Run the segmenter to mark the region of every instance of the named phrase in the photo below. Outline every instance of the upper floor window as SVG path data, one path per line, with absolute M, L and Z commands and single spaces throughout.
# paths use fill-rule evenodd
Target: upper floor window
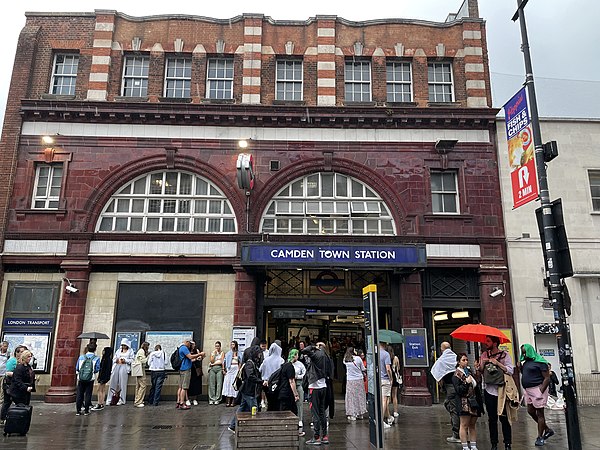
M 592 210 L 595 212 L 600 212 L 600 170 L 589 170 L 588 175 L 590 187 L 592 202 Z
M 345 66 L 345 102 L 371 102 L 371 66 L 369 61 L 346 61 Z
M 303 97 L 302 95 L 303 81 L 303 66 L 302 61 L 298 60 L 277 60 L 276 75 L 276 100 L 289 101 L 301 101 Z
M 58 95 L 75 95 L 75 89 L 78 67 L 79 55 L 75 54 L 56 54 L 54 58 L 53 73 L 51 83 L 51 94 Z
M 448 213 L 455 214 L 459 213 L 459 199 L 457 183 L 457 173 L 454 171 L 431 171 L 432 212 L 434 213 Z
M 122 91 L 122 96 L 133 97 L 147 97 L 149 65 L 149 58 L 146 56 L 126 56 L 124 63 Z
M 262 233 L 287 234 L 303 234 L 324 235 L 328 234 L 379 235 L 395 235 L 395 229 L 393 219 L 385 203 L 369 186 L 354 178 L 338 173 L 327 172 L 311 174 L 296 180 L 284 187 L 269 203 L 262 219 L 261 229 Z
M 234 73 L 233 58 L 214 58 L 208 60 L 207 79 L 207 98 L 212 99 L 233 99 L 233 77 Z
M 412 102 L 412 91 L 411 64 L 406 62 L 389 62 L 386 66 L 387 92 L 387 102 Z
M 450 63 L 428 63 L 429 102 L 453 102 L 453 89 L 452 66 Z
M 38 164 L 36 168 L 33 199 L 32 208 L 37 209 L 58 209 L 63 173 L 63 164 Z
M 236 233 L 236 222 L 232 207 L 223 193 L 210 181 L 190 173 L 170 171 L 168 172 L 156 172 L 141 176 L 128 183 L 114 194 L 104 208 L 96 228 L 100 232 L 142 232 L 215 233 Z
M 182 58 L 174 57 L 172 58 L 168 58 L 166 63 L 164 96 L 168 98 L 191 98 L 191 58 Z

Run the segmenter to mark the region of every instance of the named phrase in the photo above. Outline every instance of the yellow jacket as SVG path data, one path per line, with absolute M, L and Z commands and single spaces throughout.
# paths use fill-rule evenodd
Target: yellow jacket
M 499 416 L 504 414 L 505 408 L 506 405 L 506 415 L 510 424 L 517 420 L 518 410 L 520 403 L 520 394 L 512 376 L 505 373 L 504 378 L 505 382 L 502 386 L 498 386 L 498 405 L 497 412 Z

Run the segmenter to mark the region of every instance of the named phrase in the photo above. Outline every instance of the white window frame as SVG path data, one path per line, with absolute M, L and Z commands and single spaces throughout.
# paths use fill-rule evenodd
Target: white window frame
M 276 72 L 275 95 L 275 99 L 279 101 L 303 101 L 303 61 L 300 59 L 281 59 L 276 61 Z M 292 97 L 295 97 L 297 91 L 296 89 L 299 85 L 299 98 L 288 98 L 287 88 L 285 87 L 292 86 Z M 297 63 L 300 67 L 300 79 L 295 79 L 296 67 Z M 280 65 L 284 65 L 282 70 L 284 77 L 282 78 L 279 77 L 280 70 Z M 291 63 L 293 67 L 290 71 L 286 65 Z M 284 96 L 279 96 L 281 91 Z M 291 78 L 287 75 L 291 74 Z M 278 88 L 282 86 L 281 90 Z
M 164 90 L 163 94 L 165 98 L 191 98 L 191 83 L 192 61 L 190 57 L 172 56 L 167 58 L 165 68 Z M 172 64 L 176 65 L 173 69 L 176 73 L 170 76 L 169 73 Z M 169 95 L 170 92 L 181 92 L 181 95 Z M 182 76 L 177 75 L 178 71 L 184 71 Z M 182 82 L 183 87 L 176 86 Z M 171 87 L 170 84 L 175 84 L 175 87 Z M 187 71 L 190 76 L 185 76 Z
M 592 211 L 594 213 L 600 213 L 600 169 L 588 169 L 588 181 L 590 189 L 590 195 Z M 594 176 L 597 180 L 591 180 Z M 597 191 L 595 196 L 595 190 Z M 595 183 L 592 182 L 595 181 Z
M 96 225 L 96 233 L 143 233 L 196 234 L 237 234 L 237 221 L 232 205 L 222 191 L 206 178 L 184 171 L 167 170 L 147 173 L 121 186 L 111 197 L 104 206 Z
M 219 58 L 209 58 L 207 65 L 206 92 L 206 98 L 213 100 L 228 100 L 233 99 L 234 67 L 234 59 L 231 57 L 221 57 Z M 217 68 L 212 67 L 213 64 L 217 64 L 220 62 L 225 63 L 225 68 L 215 67 Z M 220 77 L 218 73 L 220 70 L 224 70 L 224 76 Z M 212 96 L 210 92 L 214 90 L 217 94 L 216 96 Z M 226 76 L 229 69 L 231 70 L 231 77 Z M 212 69 L 216 72 L 214 76 L 211 76 Z M 220 82 L 224 85 L 222 87 L 218 86 Z M 223 96 L 218 96 L 221 91 Z M 213 85 L 215 86 L 213 90 Z
M 149 56 L 145 55 L 125 55 L 123 65 L 121 95 L 126 97 L 139 98 L 143 98 L 147 96 L 148 90 L 149 68 Z M 136 83 L 136 81 L 142 84 L 142 87 L 132 87 L 126 86 L 129 82 Z M 131 61 L 133 64 L 133 73 L 127 75 L 127 70 L 130 66 Z M 130 90 L 134 92 L 139 91 L 139 95 L 133 95 L 126 93 Z M 137 72 L 141 66 L 141 73 Z M 137 63 L 141 61 L 141 65 Z
M 386 64 L 386 94 L 387 102 L 412 102 L 413 100 L 412 63 L 405 61 L 388 61 Z M 407 67 L 409 71 L 401 70 L 401 74 L 408 73 L 408 80 L 403 79 L 399 80 L 395 79 L 396 70 L 394 70 L 397 66 L 401 66 L 402 68 Z M 396 86 L 408 86 L 408 99 L 401 98 L 399 101 L 396 96 L 404 97 L 406 95 L 404 92 L 398 93 L 393 90 Z M 392 79 L 390 79 L 390 68 L 391 70 Z M 391 95 L 393 99 L 389 99 Z
M 64 166 L 61 162 L 60 164 L 37 164 L 36 168 L 34 185 L 32 199 L 32 209 L 58 209 L 62 188 L 64 173 Z M 42 169 L 48 169 L 47 180 L 45 186 L 40 185 L 41 173 Z M 39 189 L 43 189 L 43 192 L 38 192 Z M 59 182 L 56 186 L 55 182 Z
M 322 235 L 327 234 L 380 236 L 378 235 L 396 236 L 396 226 L 389 209 L 382 198 L 378 196 L 372 188 L 363 182 L 348 175 L 328 172 L 330 173 L 312 173 L 289 183 L 274 196 L 268 204 L 262 216 L 260 228 L 261 232 L 275 234 Z
M 435 214 L 456 215 L 460 214 L 460 201 L 458 181 L 458 173 L 454 170 L 430 170 L 430 183 L 432 198 L 432 212 Z M 434 199 L 434 195 L 441 195 L 442 199 L 448 196 L 452 196 L 454 199 L 456 211 L 437 211 L 433 208 L 435 204 Z M 445 189 L 443 181 L 443 176 L 448 174 L 452 174 L 454 179 L 454 190 Z M 433 177 L 439 175 L 441 179 L 442 190 L 434 190 L 433 183 Z M 442 209 L 444 209 L 444 201 L 442 201 Z
M 344 67 L 344 75 L 345 89 L 344 96 L 345 102 L 349 102 L 364 103 L 372 101 L 372 73 L 371 61 L 366 61 L 362 60 L 356 61 L 346 59 Z M 361 98 L 357 100 L 354 88 L 350 98 L 349 96 L 349 86 L 364 86 L 368 84 L 368 99 L 364 99 L 362 89 L 360 90 L 361 94 L 360 93 Z M 362 69 L 366 64 L 369 70 L 368 71 L 369 76 L 368 80 L 363 79 L 363 75 L 364 71 Z M 352 76 L 350 80 L 347 76 L 350 72 Z M 356 68 L 360 68 L 357 73 Z M 355 76 L 359 73 L 359 77 Z
M 433 97 L 431 92 L 429 92 L 429 102 L 436 103 L 449 103 L 454 102 L 455 97 L 454 94 L 453 71 L 453 65 L 449 62 L 428 62 L 428 88 L 433 87 Z M 443 68 L 448 67 L 450 79 L 449 81 L 443 79 L 441 80 L 437 79 L 436 68 L 440 66 Z M 445 92 L 441 94 L 435 93 L 435 86 L 450 87 L 450 93 Z M 448 94 L 450 96 L 449 100 L 445 99 Z M 429 76 L 433 73 L 433 78 Z M 441 100 L 439 97 L 441 95 Z
M 78 70 L 79 54 L 73 53 L 58 53 L 54 55 L 53 66 L 53 70 L 50 85 L 50 89 L 49 93 L 53 95 L 75 96 L 76 81 Z M 61 63 L 57 62 L 61 56 L 65 60 Z M 64 62 L 69 58 L 72 62 L 68 64 Z M 65 72 L 65 68 L 71 68 L 71 71 Z M 69 83 L 65 84 L 65 83 L 68 79 Z M 67 92 L 63 91 L 67 88 Z

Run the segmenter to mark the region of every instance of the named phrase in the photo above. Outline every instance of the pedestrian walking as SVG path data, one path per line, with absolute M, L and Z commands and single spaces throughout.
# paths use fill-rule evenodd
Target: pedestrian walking
M 364 380 L 366 376 L 366 370 L 359 356 L 356 355 L 353 347 L 347 347 L 343 360 L 344 364 L 346 368 L 347 380 L 345 398 L 345 410 L 348 420 L 354 421 L 363 416 L 367 412 L 366 401 L 366 397 L 364 387 Z
M 96 376 L 100 370 L 100 357 L 95 356 L 96 344 L 90 343 L 85 348 L 84 354 L 79 357 L 76 364 L 77 387 L 76 396 L 76 415 L 81 415 L 83 406 L 85 415 L 89 415 L 92 402 L 92 397 L 94 382 Z
M 126 402 L 127 386 L 129 374 L 131 370 L 131 364 L 135 358 L 135 354 L 131 348 L 131 343 L 129 339 L 123 338 L 121 341 L 120 349 L 116 352 L 113 358 L 113 363 L 110 381 L 110 389 L 108 395 L 107 402 L 111 405 L 124 405 Z M 112 398 L 118 396 L 118 400 L 115 402 Z
M 316 346 L 309 345 L 301 352 L 310 358 L 310 362 L 306 376 L 308 379 L 309 397 L 310 399 L 309 403 L 313 421 L 314 430 L 314 434 L 312 438 L 305 443 L 308 445 L 314 445 L 329 444 L 328 431 L 328 423 L 326 415 L 327 399 L 327 385 L 326 378 L 331 376 L 333 372 L 332 364 L 324 349 L 326 345 L 322 342 L 318 342 Z
M 166 355 L 160 344 L 157 344 L 148 357 L 148 364 L 151 380 L 151 387 L 149 392 L 148 401 L 148 405 L 158 406 L 160 399 L 162 387 L 166 376 L 166 361 L 167 363 Z
M 510 404 L 506 400 L 505 384 L 507 380 L 512 380 L 512 376 L 514 372 L 514 368 L 512 360 L 508 352 L 499 349 L 500 339 L 495 336 L 487 336 L 485 343 L 487 350 L 481 354 L 480 369 L 482 373 L 484 385 L 484 398 L 485 408 L 488 415 L 490 440 L 492 445 L 491 450 L 497 450 L 499 440 L 498 429 L 498 420 L 500 420 L 505 450 L 512 450 L 512 428 L 509 416 L 509 410 Z
M 520 364 L 521 368 L 521 384 L 525 391 L 524 396 L 527 407 L 527 412 L 537 424 L 538 431 L 538 435 L 535 442 L 535 446 L 543 446 L 548 438 L 554 435 L 554 431 L 547 426 L 544 409 L 548 401 L 550 382 L 551 384 L 549 365 L 545 358 L 538 354 L 530 344 L 525 344 L 521 346 Z
M 379 347 L 380 373 L 382 405 L 382 415 L 384 428 L 390 428 L 395 418 L 389 414 L 389 403 L 391 395 L 391 381 L 393 376 L 391 369 L 391 357 L 387 350 L 384 342 L 380 342 Z
M 4 391 L 4 401 L 0 413 L 0 421 L 2 424 L 5 422 L 8 409 L 13 402 L 13 400 L 10 394 L 10 387 L 12 383 L 14 372 L 17 366 L 23 351 L 27 350 L 26 346 L 20 345 L 15 348 L 15 349 L 12 357 L 7 360 L 6 366 L 6 370 L 4 382 L 2 388 Z
M 477 450 L 476 440 L 477 441 L 476 423 L 481 414 L 482 407 L 481 400 L 477 398 L 477 382 L 473 371 L 468 365 L 468 358 L 465 352 L 457 354 L 457 367 L 452 378 L 453 387 L 456 394 L 456 407 L 460 420 L 460 425 L 459 434 L 463 450 Z
M 290 358 L 295 370 L 295 377 L 296 389 L 300 398 L 296 401 L 296 405 L 298 412 L 297 414 L 299 419 L 299 427 L 302 431 L 303 427 L 303 410 L 304 394 L 303 383 L 306 372 L 306 368 L 304 364 L 299 360 L 299 353 L 298 349 L 291 349 L 288 358 Z
M 218 405 L 221 401 L 224 372 L 223 366 L 224 360 L 224 354 L 221 349 L 221 342 L 216 340 L 214 350 L 211 352 L 208 373 L 208 389 L 209 405 Z
M 443 405 L 450 415 L 452 432 L 452 435 L 445 440 L 450 443 L 461 443 L 459 434 L 460 428 L 460 421 L 458 413 L 456 409 L 456 395 L 452 381 L 452 377 L 455 371 L 457 356 L 452 350 L 449 342 L 443 341 L 440 346 L 441 355 L 435 362 L 430 370 L 431 374 L 446 392 L 446 398 Z
M 111 377 L 112 366 L 113 348 L 106 346 L 103 350 L 100 360 L 100 367 L 97 376 L 97 381 L 98 385 L 97 392 L 97 404 L 90 409 L 93 411 L 99 411 L 104 409 L 107 396 L 107 387 Z
M 237 412 L 249 412 L 258 405 L 257 398 L 262 390 L 262 379 L 258 368 L 261 363 L 263 357 L 262 350 L 259 345 L 253 345 L 245 349 L 243 356 L 244 361 L 242 379 L 244 380 L 240 389 L 241 400 L 240 405 L 230 422 L 228 429 L 235 433 L 236 425 L 236 420 Z
M 243 362 L 243 355 L 239 353 L 238 342 L 234 340 L 230 344 L 230 349 L 225 356 L 225 364 L 224 362 L 225 375 L 223 385 L 222 395 L 225 399 L 226 403 L 225 407 L 234 407 L 234 401 L 238 393 L 233 387 L 233 383 L 237 375 L 239 368 Z
M 131 365 L 131 375 L 135 377 L 136 383 L 134 402 L 134 406 L 140 408 L 145 406 L 144 402 L 147 386 L 147 382 L 145 368 L 148 360 L 149 348 L 149 342 L 143 342 L 140 347 L 140 348 L 136 354 L 135 358 Z
M 399 358 L 395 354 L 392 346 L 388 346 L 388 351 L 390 354 L 392 361 L 392 376 L 393 374 L 391 393 L 391 399 L 393 407 L 393 415 L 395 419 L 399 416 L 399 406 L 398 401 L 399 393 L 402 383 L 401 367 Z
M 13 403 L 20 405 L 20 404 L 29 405 L 31 398 L 31 393 L 36 392 L 34 371 L 30 363 L 33 357 L 32 351 L 24 350 L 20 353 L 19 362 L 13 372 L 12 379 L 8 392 L 11 397 Z

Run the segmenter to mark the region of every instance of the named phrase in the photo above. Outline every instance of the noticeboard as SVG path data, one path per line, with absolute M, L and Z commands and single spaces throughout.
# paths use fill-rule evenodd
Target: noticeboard
M 184 339 L 193 339 L 193 331 L 149 331 L 145 333 L 145 340 L 150 344 L 149 348 L 152 352 L 154 349 L 155 345 L 160 344 L 162 349 L 166 355 L 166 370 L 173 370 L 170 361 L 170 355 L 183 343 Z
M 49 369 L 49 356 L 51 341 L 50 342 L 51 333 L 35 333 L 5 332 L 1 338 L 9 343 L 9 352 L 13 353 L 15 348 L 19 345 L 25 345 L 34 355 L 36 364 L 34 370 L 37 372 L 47 372 Z
M 403 328 L 401 333 L 405 336 L 405 341 L 403 344 L 403 359 L 404 367 L 429 367 L 428 352 L 426 329 L 424 328 Z
M 134 352 L 134 354 L 138 350 L 141 343 L 140 340 L 141 332 L 122 331 L 118 331 L 115 333 L 114 348 L 115 353 L 120 350 L 121 342 L 123 338 L 129 339 L 131 343 L 131 348 Z
M 238 352 L 243 353 L 246 348 L 251 345 L 252 341 L 256 335 L 256 327 L 252 326 L 233 326 L 232 339 L 238 343 Z

